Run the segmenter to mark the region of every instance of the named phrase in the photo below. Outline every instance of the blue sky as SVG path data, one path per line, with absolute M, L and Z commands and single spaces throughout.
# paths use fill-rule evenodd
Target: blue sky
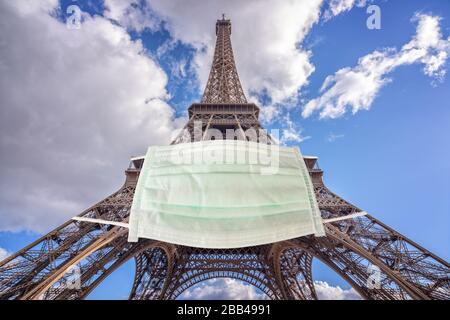
M 262 121 L 267 128 L 281 128 L 286 133 L 284 142 L 289 145 L 300 145 L 303 154 L 318 156 L 327 186 L 341 196 L 446 260 L 450 260 L 450 125 L 450 84 L 448 59 L 436 70 L 427 74 L 424 68 L 431 66 L 428 55 L 435 56 L 439 52 L 450 52 L 450 2 L 438 0 L 410 0 L 372 1 L 381 8 L 381 30 L 369 30 L 366 26 L 368 2 L 356 1 L 353 6 L 331 14 L 332 4 L 338 8 L 338 1 L 305 7 L 303 1 L 279 3 L 269 1 L 264 6 L 250 1 L 243 9 L 234 1 L 213 1 L 202 11 L 198 1 L 186 1 L 185 5 L 171 6 L 172 1 L 135 1 L 137 6 L 122 8 L 112 1 L 43 1 L 42 7 L 23 0 L 13 5 L 0 1 L 10 14 L 8 30 L 3 30 L 8 46 L 0 46 L 0 67 L 6 65 L 12 73 L 1 80 L 3 127 L 20 118 L 16 131 L 3 133 L 1 165 L 3 178 L 0 201 L 0 247 L 10 254 L 108 194 L 120 186 L 129 156 L 143 154 L 148 144 L 167 144 L 169 133 L 184 124 L 187 106 L 200 99 L 209 66 L 214 38 L 214 21 L 224 11 L 233 23 L 232 39 L 239 73 L 248 97 L 261 105 L 264 115 Z M 357 96 L 365 101 L 359 107 L 352 96 L 338 116 L 319 117 L 324 107 L 318 104 L 310 116 L 301 116 L 307 103 L 330 94 L 332 106 L 345 93 L 334 94 L 332 84 L 339 85 L 353 94 L 372 84 L 372 78 L 352 86 L 345 86 L 348 74 L 366 69 L 358 62 L 376 51 L 382 53 L 381 60 L 392 65 L 374 77 L 382 82 L 372 95 Z M 438 21 L 441 41 L 425 57 L 397 65 L 398 58 L 410 53 L 404 46 L 414 40 L 418 27 L 426 15 Z M 93 293 L 91 298 L 126 298 L 132 281 L 134 264 L 130 261 L 114 274 Z M 56 33 L 57 27 L 62 29 L 67 18 L 66 9 L 71 4 L 79 5 L 85 16 L 80 30 L 65 34 L 66 30 Z M 325 267 L 316 262 L 315 278 L 348 290 L 349 286 Z M 325 79 L 340 71 L 326 90 L 320 91 Z M 140 108 L 139 100 L 152 101 L 152 110 Z M 246 37 L 256 44 L 265 44 L 259 48 L 244 45 Z M 378 60 L 369 60 L 370 70 L 378 68 Z M 137 113 L 149 122 L 135 124 Z M 22 36 L 34 27 L 34 39 Z M 136 111 L 125 116 L 122 111 L 126 106 Z M 36 158 L 25 161 L 22 156 L 31 152 Z M 61 135 L 61 141 L 43 134 L 48 130 L 49 135 Z M 12 93 L 20 88 L 23 93 L 20 99 Z M 93 112 L 97 114 L 91 122 L 85 119 Z M 9 110 L 17 102 L 21 107 Z M 138 137 L 129 143 L 128 136 Z M 23 13 L 26 6 L 32 14 Z

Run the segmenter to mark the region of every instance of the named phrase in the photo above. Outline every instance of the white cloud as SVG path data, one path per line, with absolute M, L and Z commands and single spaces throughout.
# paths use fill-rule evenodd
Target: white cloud
M 0 111 L 0 156 L 2 178 L 0 182 L 0 230 L 17 230 L 26 229 L 41 232 L 64 221 L 112 192 L 122 184 L 124 179 L 123 170 L 127 167 L 129 156 L 142 154 L 149 144 L 168 144 L 172 132 L 177 126 L 172 109 L 166 102 L 168 95 L 166 91 L 167 77 L 163 70 L 150 58 L 146 56 L 140 41 L 132 41 L 126 30 L 101 17 L 87 17 L 80 30 L 71 30 L 47 13 L 57 7 L 57 1 L 31 1 L 0 1 L 0 94 L 2 107 Z
M 181 299 L 196 300 L 263 300 L 268 298 L 264 293 L 258 292 L 255 287 L 242 281 L 228 278 L 216 278 L 214 279 L 208 280 L 193 287 L 185 291 L 180 297 Z
M 330 285 L 326 282 L 322 281 L 315 281 L 315 287 L 317 295 L 319 300 L 361 300 L 361 297 L 353 288 L 349 289 L 343 289 L 338 286 L 335 287 Z
M 302 129 L 295 124 L 291 119 L 289 113 L 283 117 L 283 120 L 284 128 L 281 129 L 281 137 L 280 141 L 283 145 L 289 142 L 294 142 L 298 143 L 302 142 L 311 138 L 310 136 L 303 136 L 302 133 Z
M 355 6 L 360 7 L 364 7 L 370 1 L 366 0 L 330 0 L 328 4 L 328 8 L 325 10 L 324 14 L 324 18 L 327 20 L 342 13 L 344 13 L 348 11 L 354 7 Z
M 7 258 L 10 254 L 8 251 L 3 248 L 0 247 L 0 262 Z
M 58 7 L 59 0 L 44 0 L 40 1 L 30 0 L 17 1 L 14 5 L 15 9 L 15 14 L 16 14 L 22 17 L 27 17 L 31 14 L 38 12 L 48 12 L 52 11 Z M 2 0 L 4 2 L 8 2 L 3 0 Z
M 181 299 L 198 300 L 252 300 L 264 300 L 269 298 L 266 295 L 258 290 L 253 286 L 239 280 L 227 278 L 217 278 L 205 281 L 185 291 L 180 297 Z M 332 286 L 323 281 L 315 281 L 315 287 L 319 300 L 360 300 L 361 298 L 359 294 L 353 289 L 343 289 L 338 286 Z
M 338 134 L 330 133 L 327 138 L 327 141 L 330 142 L 334 142 L 338 139 L 343 138 L 346 136 L 343 134 Z
M 149 21 L 155 14 L 164 21 L 166 27 L 174 40 L 191 46 L 196 49 L 193 64 L 200 80 L 200 91 L 206 84 L 214 49 L 215 38 L 214 27 L 216 19 L 224 13 L 232 19 L 233 26 L 232 39 L 236 61 L 242 84 L 249 98 L 257 99 L 260 94 L 266 94 L 271 99 L 269 109 L 264 109 L 269 117 L 275 117 L 279 114 L 273 110 L 281 102 L 296 102 L 298 91 L 308 83 L 308 78 L 315 69 L 310 60 L 312 52 L 302 47 L 302 43 L 314 24 L 319 22 L 323 0 L 287 0 L 283 1 L 273 0 L 231 0 L 225 1 L 213 0 L 209 1 L 187 0 L 147 0 L 148 5 L 153 9 Z M 131 5 L 125 6 L 126 0 L 106 0 L 105 4 L 113 14 L 108 15 L 121 17 L 134 14 Z M 353 6 L 353 2 L 346 5 L 346 10 Z M 339 6 L 335 0 L 333 7 Z M 128 0 L 129 4 L 137 0 Z M 140 7 L 135 11 L 142 11 Z
M 357 66 L 352 68 L 347 67 L 339 70 L 333 75 L 327 77 L 324 82 L 320 91 L 321 96 L 308 102 L 305 106 L 302 113 L 303 117 L 309 117 L 314 111 L 320 111 L 320 118 L 337 118 L 343 115 L 351 107 L 353 115 L 360 110 L 369 109 L 373 101 L 381 88 L 392 80 L 386 76 L 400 66 L 421 62 L 424 66 L 424 73 L 436 80 L 441 80 L 445 74 L 445 63 L 450 53 L 450 37 L 445 40 L 442 36 L 439 24 L 440 17 L 422 14 L 417 14 L 413 20 L 418 22 L 415 36 L 406 44 L 399 51 L 393 48 L 373 52 L 359 59 Z
M 158 29 L 161 22 L 153 13 L 150 7 L 146 5 L 146 3 L 139 0 L 104 0 L 105 10 L 104 16 L 117 22 L 128 29 L 131 29 L 140 32 L 146 29 L 153 30 L 153 31 Z
M 268 123 L 270 122 L 277 117 L 280 113 L 280 112 L 279 108 L 278 108 L 273 105 L 270 105 L 266 106 L 261 106 L 260 109 L 260 121 L 262 121 L 264 123 Z M 255 99 L 250 100 L 254 103 L 255 103 L 260 106 L 261 104 L 255 101 L 257 99 Z
M 183 78 L 187 76 L 188 61 L 185 59 L 179 59 L 181 60 L 177 60 L 170 63 L 170 69 L 171 75 L 175 77 L 176 78 Z

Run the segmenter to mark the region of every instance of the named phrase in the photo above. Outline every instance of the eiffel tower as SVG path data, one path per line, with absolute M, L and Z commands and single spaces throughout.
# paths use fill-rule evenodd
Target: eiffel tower
M 127 223 L 136 183 L 145 158 L 133 158 L 127 170 L 125 183 L 118 191 L 78 215 L 85 221 L 70 220 L 29 245 L 0 263 L 0 299 L 84 299 L 106 278 L 128 260 L 134 258 L 136 267 L 134 281 L 129 299 L 175 299 L 186 290 L 199 282 L 218 277 L 239 279 L 256 287 L 272 299 L 317 299 L 312 272 L 312 260 L 318 259 L 345 279 L 364 299 L 450 299 L 450 264 L 370 215 L 356 217 L 352 219 L 334 221 L 325 224 L 326 237 L 307 236 L 266 245 L 233 249 L 206 249 L 180 246 L 153 240 L 141 240 L 137 243 L 127 243 L 127 230 L 121 223 Z M 227 129 L 246 130 L 250 128 L 260 129 L 259 108 L 254 104 L 248 103 L 241 86 L 234 60 L 231 42 L 231 22 L 224 17 L 216 23 L 217 39 L 212 67 L 201 103 L 195 103 L 189 109 L 189 119 L 184 131 L 173 143 L 190 142 L 185 138 L 194 136 L 207 140 L 207 129 L 214 128 L 223 131 Z M 362 211 L 328 189 L 322 181 L 323 172 L 318 166 L 316 157 L 303 157 L 313 182 L 317 199 L 323 218 L 332 219 Z M 74 265 L 78 268 L 78 286 L 68 286 Z M 200 128 L 193 125 L 196 121 L 201 123 L 201 135 L 192 134 Z M 110 223 L 98 223 L 99 219 Z

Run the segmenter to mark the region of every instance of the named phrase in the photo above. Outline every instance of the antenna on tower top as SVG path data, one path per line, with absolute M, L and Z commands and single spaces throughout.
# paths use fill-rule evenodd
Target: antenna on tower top
M 223 12 L 222 16 L 222 20 L 225 20 L 225 14 Z

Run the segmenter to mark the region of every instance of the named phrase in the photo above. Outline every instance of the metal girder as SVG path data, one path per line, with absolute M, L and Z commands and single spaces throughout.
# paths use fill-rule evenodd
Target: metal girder
M 216 277 L 226 277 L 239 279 L 255 285 L 271 299 L 316 299 L 311 268 L 312 257 L 320 259 L 348 281 L 363 298 L 374 299 L 450 299 L 450 268 L 449 264 L 369 215 L 327 224 L 326 229 L 327 237 L 319 238 L 309 236 L 264 246 L 225 250 L 193 248 L 148 241 L 130 244 L 119 227 L 112 228 L 89 223 L 70 221 L 4 261 L 0 265 L 0 299 L 80 299 L 85 297 L 114 270 L 129 259 L 135 257 L 137 262 L 135 283 L 130 298 L 135 299 L 172 299 L 178 297 L 183 291 L 199 282 Z M 126 221 L 131 207 L 133 188 L 128 186 L 86 211 L 83 216 L 97 216 L 118 221 Z M 323 184 L 315 184 L 315 190 L 323 218 L 340 216 L 360 210 L 327 189 Z M 81 286 L 78 290 L 65 287 L 68 267 L 79 263 L 81 272 Z M 378 289 L 369 289 L 367 283 L 370 277 L 369 265 L 376 265 L 381 271 L 380 285 Z

